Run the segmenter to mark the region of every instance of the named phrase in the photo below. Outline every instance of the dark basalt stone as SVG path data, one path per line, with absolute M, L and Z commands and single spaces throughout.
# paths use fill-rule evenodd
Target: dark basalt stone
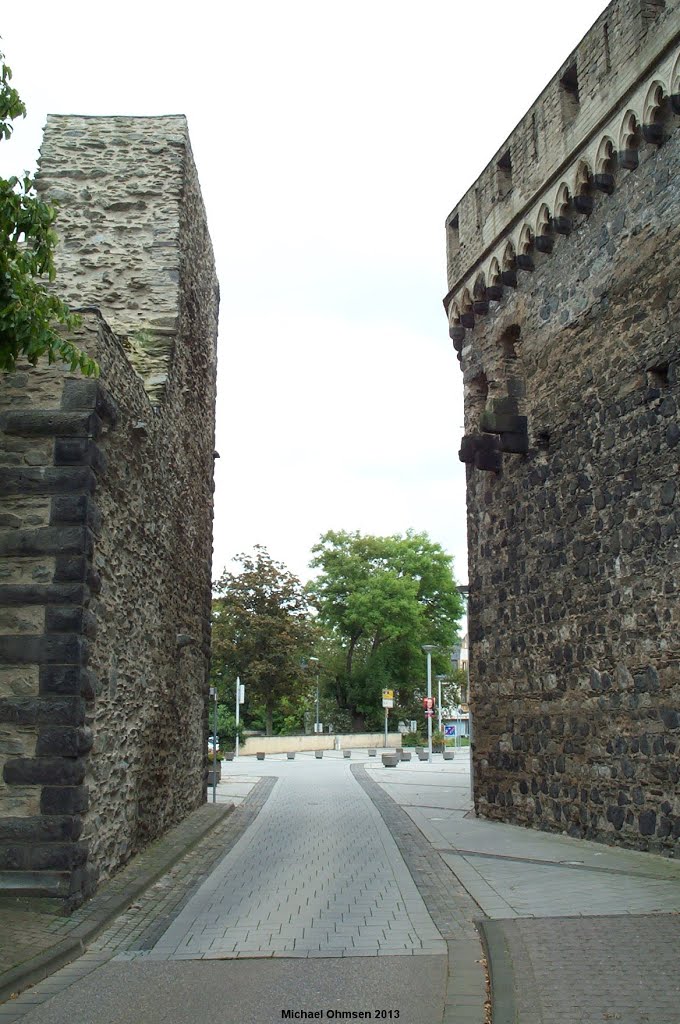
M 582 193 L 574 197 L 573 203 L 575 208 L 578 213 L 589 216 L 593 212 L 594 206 L 594 199 L 592 195 Z
M 657 123 L 649 123 L 642 126 L 642 133 L 644 140 L 648 143 L 660 146 L 664 140 L 664 134 L 662 125 Z
M 603 192 L 608 195 L 612 195 L 615 189 L 615 180 L 613 175 L 609 173 L 604 173 L 602 174 L 595 174 L 593 177 L 593 187 Z
M 637 149 L 626 149 L 618 151 L 618 163 L 623 169 L 633 170 L 637 168 L 639 163 L 639 153 Z

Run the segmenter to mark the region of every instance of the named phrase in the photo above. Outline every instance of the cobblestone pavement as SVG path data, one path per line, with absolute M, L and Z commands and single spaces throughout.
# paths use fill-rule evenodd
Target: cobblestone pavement
M 609 1020 L 625 1024 L 680 1024 L 680 863 L 661 857 L 475 818 L 470 813 L 467 757 L 457 757 L 454 769 L 437 762 L 402 773 L 368 771 L 384 791 L 393 795 L 433 851 L 437 851 L 460 885 L 479 906 L 477 921 L 488 950 L 493 980 L 494 1024 L 600 1024 Z M 429 901 L 434 921 L 443 928 Z
M 443 1024 L 464 1024 L 484 1021 L 484 1004 L 487 998 L 486 979 L 479 937 L 474 922 L 482 915 L 478 906 L 451 872 L 435 849 L 428 843 L 408 815 L 375 780 L 374 772 L 368 772 L 362 765 L 352 767 L 352 772 L 369 795 L 386 823 L 442 937 L 447 940 L 448 972 Z

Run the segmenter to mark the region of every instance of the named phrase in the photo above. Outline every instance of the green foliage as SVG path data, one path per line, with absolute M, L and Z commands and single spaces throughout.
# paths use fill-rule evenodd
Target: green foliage
M 442 731 L 434 730 L 432 734 L 432 747 L 433 751 L 439 752 L 443 751 L 444 747 L 448 745 L 448 741 Z
M 424 739 L 417 731 L 416 733 L 407 733 L 402 736 L 402 747 L 409 748 L 424 745 Z
M 456 627 L 464 607 L 452 574 L 451 557 L 424 533 L 407 532 L 405 536 L 362 536 L 359 532 L 328 531 L 313 549 L 312 567 L 321 571 L 307 589 L 319 613 L 319 619 L 329 651 L 324 661 L 332 672 L 331 686 L 339 707 L 350 710 L 356 730 L 382 728 L 381 689 L 389 688 L 397 691 L 393 715 L 411 720 L 423 713 L 419 701 L 422 694 L 426 664 L 422 646 L 425 642 L 440 648 L 432 655 L 433 674 L 444 673 L 449 666 L 449 649 L 456 641 Z
M 443 684 L 443 697 L 442 702 L 444 707 L 452 707 L 459 704 L 465 700 L 467 689 L 467 673 L 462 669 L 452 669 L 447 674 L 447 678 Z
M 18 358 L 24 358 L 34 366 L 42 355 L 52 362 L 58 359 L 88 375 L 98 375 L 98 365 L 60 334 L 58 324 L 72 330 L 79 324 L 79 319 L 58 296 L 48 290 L 46 283 L 55 279 L 54 254 L 57 238 L 53 225 L 57 215 L 56 207 L 38 199 L 31 178 L 26 174 L 21 177 L 0 178 L 0 371 L 13 371 Z M 9 140 L 13 131 L 12 121 L 27 113 L 17 91 L 10 85 L 12 71 L 4 62 L 4 55 L 0 52 L 0 140 Z
M 228 706 L 218 703 L 218 712 L 217 733 L 220 745 L 229 749 L 234 749 L 236 736 L 238 732 L 240 742 L 244 740 L 243 724 L 239 721 L 238 731 L 236 728 L 235 712 L 229 710 Z M 213 725 L 213 714 L 211 705 L 209 728 L 210 735 L 212 735 Z
M 217 596 L 213 602 L 213 677 L 225 681 L 217 684 L 221 698 L 227 703 L 237 675 L 246 686 L 246 700 L 251 722 L 258 713 L 263 716 L 267 735 L 273 735 L 275 713 L 301 720 L 300 702 L 310 682 L 302 676 L 301 662 L 314 643 L 314 628 L 310 620 L 307 600 L 301 582 L 281 564 L 274 561 L 264 547 L 257 545 L 253 555 L 239 554 L 236 560 L 243 566 L 240 573 L 224 572 L 215 585 Z

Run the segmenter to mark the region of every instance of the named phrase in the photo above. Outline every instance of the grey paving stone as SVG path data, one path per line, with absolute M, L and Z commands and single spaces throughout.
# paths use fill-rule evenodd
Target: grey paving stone
M 603 1021 L 619 1021 L 623 1024 L 677 1024 L 680 1019 L 680 978 L 677 967 L 680 948 L 680 918 L 677 914 L 659 915 L 532 919 L 488 922 L 485 928 L 494 929 L 507 949 L 506 967 L 511 1011 L 522 1024 L 552 1024 L 554 1020 L 599 1024 Z
M 315 955 L 327 950 L 337 955 L 348 951 L 375 954 L 379 949 L 404 951 L 415 948 L 441 954 L 447 950 L 381 818 L 347 771 L 338 771 L 335 765 L 316 765 L 314 773 L 281 774 L 274 797 L 263 806 L 255 823 L 198 889 L 150 949 L 149 958 L 184 958 L 188 952 L 238 957 L 288 949 Z

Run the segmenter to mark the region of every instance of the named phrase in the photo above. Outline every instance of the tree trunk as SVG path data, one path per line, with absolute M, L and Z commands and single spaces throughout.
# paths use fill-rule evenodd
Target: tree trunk
M 360 632 L 350 637 L 347 654 L 346 667 L 348 677 L 352 675 L 353 657 L 356 645 L 361 637 L 361 632 Z
M 352 723 L 353 731 L 360 733 L 366 732 L 365 717 L 363 713 L 354 711 L 352 713 Z

